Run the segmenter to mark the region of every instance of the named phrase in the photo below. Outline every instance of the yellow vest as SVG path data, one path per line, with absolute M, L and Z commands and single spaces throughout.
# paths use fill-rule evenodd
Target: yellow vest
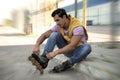
M 65 35 L 64 33 L 64 29 L 60 27 L 59 26 L 59 30 L 62 35 L 67 42 L 69 44 L 73 35 L 73 29 L 79 26 L 81 26 L 85 29 L 84 30 L 86 37 L 86 41 L 88 38 L 87 31 L 86 30 L 83 26 L 83 25 L 79 20 L 75 18 L 70 16 L 69 14 L 68 16 L 70 20 L 70 24 L 68 30 L 68 35 Z M 79 46 L 83 44 L 83 43 L 84 42 L 80 41 L 77 46 Z

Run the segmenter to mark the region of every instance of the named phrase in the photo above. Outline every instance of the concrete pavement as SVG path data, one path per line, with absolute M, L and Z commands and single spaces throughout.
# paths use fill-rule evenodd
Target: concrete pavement
M 59 64 L 61 61 L 55 58 L 50 61 L 48 66 L 45 70 L 43 75 L 40 75 L 40 72 L 35 68 L 29 60 L 28 62 L 28 56 L 30 56 L 32 51 L 34 47 L 34 41 L 36 41 L 36 39 L 32 36 L 26 36 L 22 33 L 20 33 L 15 29 L 8 27 L 0 27 L 0 42 L 3 44 L 0 44 L 0 80 L 87 80 L 89 79 L 94 80 L 88 76 L 81 73 L 76 69 L 72 68 L 72 69 L 58 74 L 50 73 L 49 74 L 49 70 L 53 68 L 54 66 Z M 43 50 L 43 46 L 41 46 L 41 50 Z M 11 32 L 5 32 L 7 31 L 13 31 Z
M 86 60 L 82 61 L 82 62 L 75 65 L 74 68 L 77 69 L 77 71 L 75 70 L 73 73 L 66 76 L 64 76 L 65 78 L 60 80 L 68 79 L 73 80 L 119 80 L 120 72 L 120 58 L 119 60 L 120 54 L 119 50 L 120 48 L 120 43 L 118 38 L 118 42 L 114 43 L 117 44 L 117 48 L 112 48 L 114 49 L 109 48 L 109 45 L 110 43 L 104 41 L 105 38 L 109 39 L 107 40 L 112 40 L 107 37 L 105 37 L 104 39 L 104 34 L 110 36 L 108 33 L 108 32 L 103 34 L 103 31 L 101 35 L 101 33 L 97 33 L 98 31 L 95 33 L 94 34 L 92 30 L 88 33 L 92 33 L 92 35 L 90 37 L 91 41 L 88 42 L 91 44 L 93 50 Z M 6 75 L 12 73 L 13 73 L 21 75 L 20 77 L 19 75 L 19 79 L 26 80 L 30 79 L 28 80 L 44 79 L 48 80 L 46 77 L 45 79 L 45 75 L 41 78 L 40 79 L 39 74 L 35 73 L 32 66 L 31 68 L 30 65 L 31 64 L 25 64 L 27 63 L 22 61 L 24 60 L 25 62 L 26 56 L 28 56 L 29 54 L 33 48 L 34 47 L 29 45 L 34 45 L 38 36 L 27 36 L 24 34 L 15 29 L 8 27 L 0 27 L 0 46 L 2 46 L 0 52 L 1 52 L 0 57 L 0 62 L 1 66 L 0 67 L 0 71 L 1 69 L 3 73 L 4 74 L 0 73 L 0 78 L 3 80 L 18 80 L 17 77 L 16 77 L 12 74 L 8 76 Z M 59 56 L 56 56 L 57 61 L 56 63 L 57 65 L 58 61 L 62 62 L 63 60 L 68 59 L 62 55 L 58 55 Z M 52 77 L 53 75 L 48 76 L 47 74 L 47 77 L 49 77 L 49 80 L 56 80 L 57 78 L 50 78 L 50 76 Z M 17 53 L 18 55 L 19 56 L 16 56 L 14 60 L 10 59 Z M 98 38 L 102 40 L 102 42 L 100 42 L 98 39 L 97 41 L 96 43 L 94 42 L 96 38 L 99 39 Z M 82 76 L 81 79 L 74 78 L 78 76 L 78 74 Z M 61 76 L 57 75 L 58 78 L 62 76 L 63 75 L 65 75 L 65 73 L 61 73 Z M 10 55 L 7 55 L 10 57 L 4 56 L 9 53 L 14 53 Z M 2 64 L 6 65 L 4 71 Z M 25 71 L 29 72 L 31 73 L 21 73 Z M 73 78 L 69 76 L 70 75 L 72 75 L 75 74 Z M 29 49 L 24 46 L 24 45 L 28 45 Z M 16 45 L 22 46 L 20 47 L 18 47 L 17 49 Z M 44 45 L 42 45 L 41 48 L 43 50 Z M 22 78 L 25 74 L 27 77 Z M 2 48 L 7 46 L 9 47 L 7 48 Z M 87 30 L 90 31 L 91 27 Z M 15 66 L 10 64 L 12 64 L 15 63 Z M 8 69 L 11 67 L 13 67 L 12 69 Z M 20 70 L 16 70 L 19 68 L 21 68 Z M 3 77 L 1 76 L 5 75 L 7 76 Z M 13 46 L 15 47 L 11 47 L 11 45 Z M 12 51 L 14 50 L 16 53 Z M 119 35 L 116 36 L 119 37 Z M 19 52 L 17 52 L 17 51 L 21 51 Z M 7 73 L 4 72 L 8 71 L 7 72 Z M 34 78 L 34 79 L 32 78 L 33 76 Z M 96 31 L 97 27 L 95 30 Z M 23 54 L 22 53 L 26 52 Z M 29 67 L 28 69 L 26 68 Z M 68 74 L 69 70 L 67 73 Z M 106 30 L 108 30 L 107 28 Z M 117 30 L 119 30 L 118 28 Z M 6 58 L 6 62 L 5 60 Z M 21 60 L 22 58 L 23 60 Z M 31 72 L 32 70 L 32 74 Z M 74 73 L 76 72 L 76 74 Z M 34 73 L 34 77 L 33 75 Z M 36 79 L 35 77 L 36 75 Z M 7 49 L 9 50 L 6 50 Z M 8 60 L 10 61 L 7 61 Z M 7 64 L 4 64 L 5 63 Z M 30 76 L 27 76 L 28 75 Z M 69 77 L 71 78 L 68 78 Z

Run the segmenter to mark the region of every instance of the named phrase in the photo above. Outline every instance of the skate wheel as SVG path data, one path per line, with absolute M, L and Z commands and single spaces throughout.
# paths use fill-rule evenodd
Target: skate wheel
M 32 56 L 30 56 L 29 55 L 28 60 L 31 61 Z
M 43 74 L 45 72 L 42 71 L 39 73 Z
M 42 65 L 41 67 L 39 63 L 36 63 L 36 68 L 41 72 L 39 73 L 43 74 L 43 70 Z
M 31 61 L 33 65 L 36 65 L 37 63 L 37 61 L 33 58 L 31 58 Z
M 33 63 L 31 64 L 37 67 L 35 68 L 40 71 L 40 74 L 43 74 L 44 72 L 42 66 L 31 56 L 29 56 L 28 59 L 29 60 Z
M 40 71 L 40 74 L 43 74 L 43 69 L 41 65 L 33 58 L 31 58 L 31 60 L 34 66 L 35 64 L 36 68 L 36 69 Z

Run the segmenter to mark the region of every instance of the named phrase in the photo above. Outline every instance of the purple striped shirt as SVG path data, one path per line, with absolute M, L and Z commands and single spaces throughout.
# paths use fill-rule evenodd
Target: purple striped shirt
M 73 34 L 74 35 L 81 35 L 83 37 L 79 40 L 82 41 L 84 43 L 86 43 L 85 35 L 83 27 L 79 26 L 75 28 L 74 27 Z M 60 32 L 57 25 L 56 25 L 52 27 L 51 30 L 55 32 Z M 67 36 L 68 32 L 68 31 L 66 30 L 64 31 Z

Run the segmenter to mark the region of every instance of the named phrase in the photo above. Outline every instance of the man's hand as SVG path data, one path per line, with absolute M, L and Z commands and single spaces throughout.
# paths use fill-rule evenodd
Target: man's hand
M 46 55 L 48 59 L 51 59 L 57 55 L 58 54 L 54 51 L 55 52 L 51 52 Z
M 40 51 L 39 47 L 35 47 L 33 50 L 33 53 L 38 54 L 40 53 Z

